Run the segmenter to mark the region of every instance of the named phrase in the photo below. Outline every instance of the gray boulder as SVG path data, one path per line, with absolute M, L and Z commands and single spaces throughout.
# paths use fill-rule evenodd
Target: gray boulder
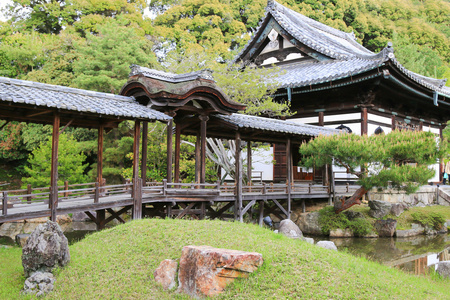
M 395 203 L 391 205 L 391 209 L 390 213 L 398 217 L 399 216 L 408 208 L 407 204 L 403 203 Z
M 312 238 L 304 237 L 303 240 L 308 243 L 314 245 L 314 239 Z
M 382 218 L 388 214 L 389 214 L 391 210 L 392 204 L 388 202 L 377 200 L 372 200 L 368 202 L 370 208 L 369 215 L 374 218 Z
M 319 241 L 316 245 L 318 246 L 326 249 L 333 250 L 337 251 L 337 248 L 334 242 L 330 241 Z
M 55 279 L 52 273 L 46 272 L 36 272 L 26 279 L 22 293 L 27 294 L 34 294 L 37 296 L 42 296 L 52 291 L 54 287 Z
M 318 221 L 319 219 L 319 212 L 312 212 L 310 213 L 302 213 L 298 219 L 297 223 L 302 233 L 316 235 L 322 235 L 322 231 Z
M 442 261 L 437 264 L 437 273 L 441 275 L 442 277 L 446 277 L 450 279 L 450 261 Z
M 302 232 L 298 226 L 291 220 L 289 219 L 285 219 L 280 222 L 280 225 L 278 231 L 283 234 L 291 238 L 302 238 L 303 236 Z
M 380 237 L 391 237 L 394 235 L 396 228 L 397 221 L 392 219 L 389 219 L 385 220 L 377 220 L 374 225 L 374 226 Z
M 28 239 L 22 251 L 22 263 L 26 277 L 37 271 L 48 272 L 52 272 L 53 269 L 57 267 L 63 267 L 69 263 L 70 259 L 68 241 L 58 224 L 54 222 L 48 221 L 45 223 L 40 225 L 36 228 Z

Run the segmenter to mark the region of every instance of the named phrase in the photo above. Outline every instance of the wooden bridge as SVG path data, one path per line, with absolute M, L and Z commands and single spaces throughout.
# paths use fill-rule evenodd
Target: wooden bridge
M 256 216 L 258 223 L 262 225 L 263 216 L 272 213 L 281 219 L 289 218 L 292 202 L 301 201 L 304 210 L 305 199 L 331 199 L 333 192 L 330 187 L 311 183 L 278 184 L 266 183 L 243 186 L 241 194 L 236 193 L 236 186 L 217 183 L 213 184 L 181 183 L 168 183 L 165 179 L 162 183 L 152 182 L 143 183 L 139 178 L 136 184 L 130 183 L 115 185 L 101 186 L 97 183 L 92 183 L 58 186 L 56 207 L 52 207 L 50 188 L 43 188 L 3 191 L 2 198 L 0 224 L 4 222 L 43 217 L 50 217 L 53 209 L 57 215 L 85 212 L 97 225 L 99 229 L 103 228 L 107 223 L 114 219 L 124 222 L 121 216 L 124 212 L 131 210 L 134 219 L 139 219 L 143 217 L 170 217 L 181 218 L 187 215 L 197 219 L 212 218 L 226 218 L 242 220 L 246 214 L 250 218 Z M 338 196 L 351 194 L 359 187 L 346 185 L 334 187 L 334 194 Z M 111 215 L 106 218 L 106 211 Z

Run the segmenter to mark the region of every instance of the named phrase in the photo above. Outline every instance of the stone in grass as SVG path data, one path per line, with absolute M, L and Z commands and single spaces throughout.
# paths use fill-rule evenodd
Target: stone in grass
M 23 293 L 26 294 L 34 294 L 37 296 L 42 296 L 52 291 L 54 287 L 55 279 L 52 273 L 46 272 L 33 272 L 31 276 L 27 278 L 24 284 Z
M 318 246 L 326 249 L 333 250 L 337 251 L 338 250 L 335 244 L 333 243 L 335 242 L 329 241 L 319 241 L 316 245 Z
M 391 212 L 391 210 L 392 204 L 388 202 L 377 200 L 372 200 L 368 203 L 370 208 L 369 215 L 374 218 L 378 218 L 376 219 L 382 218 Z
M 37 271 L 48 272 L 52 272 L 53 269 L 57 267 L 63 267 L 69 263 L 70 259 L 68 240 L 64 235 L 60 227 L 56 222 L 48 221 L 44 224 L 40 224 L 33 232 L 28 239 L 22 251 L 22 263 L 26 277 Z
M 179 283 L 178 291 L 186 293 L 194 297 L 207 296 L 213 296 L 221 293 L 228 284 L 232 282 L 235 278 L 246 277 L 263 264 L 262 254 L 254 252 L 249 252 L 225 249 L 220 249 L 207 246 L 185 246 L 182 251 L 182 255 L 180 259 L 180 265 L 178 277 Z
M 19 234 L 15 236 L 15 240 L 18 246 L 20 246 L 22 248 L 25 246 L 26 242 L 30 236 L 30 234 L 28 234 L 22 233 L 24 234 Z
M 437 264 L 437 270 L 436 268 L 437 273 L 441 275 L 442 277 L 446 277 L 446 278 L 450 279 L 450 261 L 442 261 Z
M 291 220 L 289 219 L 285 219 L 280 222 L 279 231 L 279 233 L 281 233 L 291 238 L 302 238 L 303 236 L 302 232 L 298 226 Z
M 178 265 L 177 261 L 168 259 L 167 259 L 163 261 L 162 261 L 159 267 L 154 271 L 154 275 L 155 281 L 156 281 L 162 285 L 165 290 L 170 290 L 176 287 L 176 277 Z
M 389 218 L 385 220 L 377 220 L 374 225 L 375 229 L 380 237 L 392 237 L 394 234 L 396 230 L 397 221 Z

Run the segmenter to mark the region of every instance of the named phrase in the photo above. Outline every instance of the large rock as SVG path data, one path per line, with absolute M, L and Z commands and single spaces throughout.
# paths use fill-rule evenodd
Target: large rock
M 22 262 L 26 278 L 32 273 L 37 271 L 50 272 L 55 268 L 59 266 L 62 267 L 68 264 L 70 260 L 68 241 L 58 224 L 54 222 L 48 221 L 44 224 L 40 224 L 31 235 L 28 239 L 22 251 Z
M 404 203 L 396 203 L 392 204 L 390 213 L 393 215 L 395 215 L 397 217 L 401 215 L 408 207 L 408 205 Z
M 450 279 L 450 261 L 442 261 L 437 264 L 437 270 L 436 268 L 437 273 L 439 273 L 442 277 L 446 277 Z
M 318 246 L 326 249 L 333 250 L 337 251 L 337 248 L 334 242 L 330 241 L 319 241 L 316 245 Z
M 37 296 L 42 296 L 52 291 L 54 287 L 55 279 L 52 273 L 46 272 L 35 272 L 28 278 L 26 280 L 24 284 L 23 293 L 26 294 L 34 294 Z
M 291 238 L 302 238 L 303 236 L 302 232 L 298 226 L 292 221 L 289 219 L 285 219 L 280 222 L 280 225 L 278 231 L 283 234 Z
M 376 200 L 373 200 L 368 202 L 370 208 L 369 215 L 374 218 L 382 218 L 385 216 L 390 213 L 392 204 L 388 202 Z
M 302 233 L 307 234 L 317 235 L 321 235 L 323 234 L 321 228 L 319 224 L 319 212 L 312 212 L 310 213 L 302 213 L 298 219 L 297 224 L 302 232 Z
M 412 225 L 412 229 L 402 230 L 396 230 L 395 235 L 400 238 L 401 237 L 407 237 L 416 236 L 424 234 L 425 230 L 425 229 L 422 225 L 414 223 Z
M 397 221 L 392 219 L 389 219 L 385 220 L 377 220 L 374 225 L 374 226 L 380 237 L 391 237 L 394 235 L 396 228 Z
M 155 281 L 156 281 L 162 285 L 164 289 L 169 290 L 170 290 L 176 287 L 176 278 L 178 263 L 174 260 L 167 259 L 163 261 L 162 261 L 159 267 L 155 270 L 154 275 Z
M 182 255 L 180 259 L 180 265 L 178 278 L 179 280 L 179 286 L 178 291 L 184 292 L 194 297 L 205 296 L 212 296 L 221 293 L 227 284 L 239 277 L 246 277 L 264 263 L 260 253 L 215 248 L 208 246 L 185 246 L 182 251 Z

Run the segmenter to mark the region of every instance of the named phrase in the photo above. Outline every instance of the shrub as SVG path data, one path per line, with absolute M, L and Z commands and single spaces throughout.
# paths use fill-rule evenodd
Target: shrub
M 371 225 L 370 221 L 364 218 L 355 218 L 351 220 L 343 213 L 336 214 L 333 206 L 327 206 L 319 211 L 319 225 L 321 226 L 322 234 L 329 235 L 331 230 L 336 229 L 351 229 L 356 236 L 362 236 L 367 234 L 373 230 L 372 223 Z
M 414 221 L 428 227 L 435 228 L 433 229 L 439 230 L 441 229 L 446 221 L 444 216 L 442 214 L 433 212 L 428 214 L 421 212 L 416 212 L 411 214 L 413 221 Z

